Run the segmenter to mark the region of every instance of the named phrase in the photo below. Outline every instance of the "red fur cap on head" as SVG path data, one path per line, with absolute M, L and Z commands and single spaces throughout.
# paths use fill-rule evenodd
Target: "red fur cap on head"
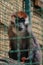
M 17 16 L 21 18 L 27 18 L 27 14 L 25 12 L 21 11 L 17 13 Z
M 16 11 L 16 14 L 14 14 L 10 17 L 14 17 L 25 18 L 23 19 L 27 18 L 27 14 L 25 12 L 21 11 L 17 12 Z

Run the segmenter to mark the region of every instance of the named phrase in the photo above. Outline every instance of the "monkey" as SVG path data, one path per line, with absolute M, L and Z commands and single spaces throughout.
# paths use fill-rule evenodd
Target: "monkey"
M 26 12 L 20 11 L 19 12 L 15 12 L 17 13 L 11 15 L 11 19 L 10 24 L 8 28 L 8 34 L 10 43 L 9 44 L 10 49 L 8 53 L 9 57 L 15 60 L 18 60 L 19 55 L 20 56 L 19 60 L 21 61 L 19 62 L 30 63 L 32 60 L 32 65 L 41 65 L 42 59 L 42 54 L 39 43 L 38 43 L 36 38 L 32 30 L 30 29 L 29 18 L 28 14 L 24 13 Z M 18 49 L 20 52 L 17 51 Z M 13 51 L 12 53 L 10 52 Z M 16 50 L 17 52 L 15 52 Z M 28 64 L 27 63 L 27 65 L 28 65 Z

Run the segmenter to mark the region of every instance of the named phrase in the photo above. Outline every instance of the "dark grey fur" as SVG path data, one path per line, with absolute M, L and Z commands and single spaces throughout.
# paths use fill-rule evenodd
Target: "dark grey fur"
M 32 32 L 30 32 L 26 30 L 20 35 L 20 36 L 13 32 L 12 30 L 14 27 L 14 31 L 15 29 L 14 23 L 11 23 L 8 29 L 8 34 L 10 42 L 10 48 L 9 53 L 9 57 L 15 60 L 17 60 L 18 59 L 17 54 L 20 54 L 20 61 L 22 57 L 26 57 L 28 59 L 24 62 L 28 62 L 28 63 L 32 61 L 32 63 L 34 63 L 39 62 L 36 64 L 31 64 L 33 65 L 43 65 L 41 64 L 42 60 L 42 54 L 40 48 L 40 46 Z M 17 44 L 19 44 L 19 48 L 20 50 L 24 50 L 28 49 L 28 51 L 21 52 L 17 53 L 17 52 L 10 53 L 11 50 L 15 51 L 16 49 L 17 51 Z M 19 39 L 19 40 L 18 42 L 17 37 L 23 37 Z M 16 38 L 17 39 L 12 39 L 12 38 Z M 17 33 L 19 33 L 18 30 Z M 28 38 L 23 38 L 26 37 Z M 30 65 L 30 64 L 26 64 L 29 65 Z M 32 37 L 29 37 L 30 36 Z

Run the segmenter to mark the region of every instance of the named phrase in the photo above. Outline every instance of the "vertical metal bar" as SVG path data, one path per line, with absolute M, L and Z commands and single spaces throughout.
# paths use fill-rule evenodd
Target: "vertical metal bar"
M 18 53 L 17 51 L 18 62 L 20 62 L 20 41 L 19 43 L 20 40 L 18 35 L 17 37 L 17 49 Z M 17 13 L 19 11 L 19 7 L 18 0 L 16 0 L 17 6 Z M 18 21 L 18 16 L 17 18 L 17 23 Z M 20 63 L 17 64 L 20 65 Z
M 31 11 L 32 13 L 31 8 L 31 0 L 24 0 L 25 5 L 24 9 L 25 7 L 25 12 L 28 14 L 29 18 L 29 22 L 31 30 L 32 30 L 32 19 L 31 21 L 32 18 Z
M 30 28 L 32 31 L 32 24 L 31 17 L 32 19 L 31 14 L 31 0 L 24 0 L 25 2 L 25 12 L 28 14 L 29 18 Z M 30 63 L 28 64 L 32 65 L 32 61 L 30 57 Z M 32 50 L 31 52 L 30 50 L 30 56 L 32 54 Z M 33 44 L 30 44 L 30 48 L 31 46 Z M 31 48 L 29 49 L 31 50 Z

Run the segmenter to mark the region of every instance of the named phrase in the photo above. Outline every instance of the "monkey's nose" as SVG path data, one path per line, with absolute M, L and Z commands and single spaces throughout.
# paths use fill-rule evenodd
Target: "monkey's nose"
M 28 24 L 26 24 L 25 26 L 27 29 L 28 25 Z
M 21 29 L 23 28 L 19 27 L 19 31 L 23 30 Z

